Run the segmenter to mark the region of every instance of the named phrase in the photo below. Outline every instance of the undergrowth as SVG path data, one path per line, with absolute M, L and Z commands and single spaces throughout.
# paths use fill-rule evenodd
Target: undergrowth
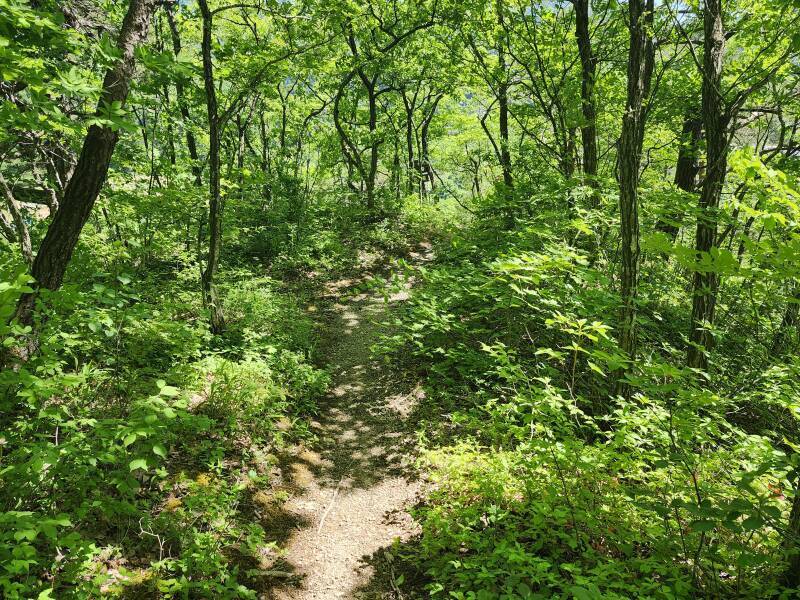
M 546 213 L 500 238 L 492 225 L 480 219 L 436 247 L 437 261 L 412 273 L 418 282 L 408 303 L 376 350 L 426 381 L 426 401 L 417 409 L 427 420 L 421 434 L 425 449 L 420 467 L 430 482 L 430 491 L 414 513 L 423 528 L 420 538 L 397 551 L 421 573 L 431 597 L 463 599 L 588 598 L 796 597 L 781 581 L 786 568 L 785 533 L 795 491 L 792 479 L 800 461 L 797 433 L 800 363 L 790 355 L 782 363 L 762 370 L 751 362 L 760 352 L 756 339 L 744 353 L 750 357 L 749 385 L 738 388 L 722 377 L 710 383 L 705 375 L 683 367 L 683 353 L 670 340 L 680 341 L 686 322 L 674 315 L 674 291 L 658 282 L 679 278 L 680 266 L 654 250 L 647 256 L 650 271 L 641 305 L 641 336 L 646 348 L 627 377 L 634 391 L 629 399 L 617 394 L 613 376 L 627 363 L 614 338 L 619 304 L 613 292 L 613 269 L 584 236 L 569 243 L 546 226 Z

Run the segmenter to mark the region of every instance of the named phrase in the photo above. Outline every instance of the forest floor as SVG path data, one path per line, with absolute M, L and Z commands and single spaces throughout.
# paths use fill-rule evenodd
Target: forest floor
M 416 457 L 415 428 L 410 415 L 422 392 L 420 386 L 386 364 L 372 358 L 371 347 L 381 335 L 392 312 L 407 299 L 411 281 L 387 298 L 372 286 L 364 286 L 370 278 L 381 278 L 380 260 L 367 256 L 361 276 L 325 282 L 321 297 L 309 309 L 317 314 L 322 336 L 321 353 L 333 380 L 329 392 L 319 405 L 319 416 L 312 424 L 316 441 L 285 452 L 280 460 L 281 487 L 288 497 L 266 531 L 281 543 L 282 551 L 274 565 L 275 584 L 264 597 L 276 600 L 323 599 L 375 599 L 401 597 L 394 565 L 393 542 L 407 542 L 417 531 L 408 510 L 418 499 L 422 486 L 414 466 Z M 424 245 L 409 257 L 412 264 L 421 264 L 430 258 L 430 246 Z

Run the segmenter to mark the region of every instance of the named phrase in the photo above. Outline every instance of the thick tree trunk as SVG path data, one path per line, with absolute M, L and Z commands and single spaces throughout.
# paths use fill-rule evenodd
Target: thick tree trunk
M 649 30 L 653 20 L 654 0 L 631 0 L 629 4 L 630 38 L 626 110 L 623 118 L 619 152 L 621 241 L 622 268 L 621 273 L 621 289 L 622 307 L 619 330 L 619 343 L 621 348 L 632 361 L 636 355 L 636 313 L 640 252 L 638 204 L 638 190 L 644 129 L 644 100 L 648 97 L 654 61 L 654 49 Z M 628 386 L 622 385 L 619 390 L 626 396 L 630 393 Z
M 119 136 L 118 131 L 107 126 L 93 124 L 88 131 L 77 163 L 65 190 L 58 210 L 54 216 L 33 263 L 32 272 L 37 286 L 53 290 L 60 287 L 83 227 L 88 219 L 106 178 L 111 158 Z M 126 102 L 135 68 L 134 49 L 146 39 L 155 0 L 131 0 L 121 28 L 117 44 L 121 57 L 105 74 L 102 91 L 97 108 L 98 116 L 102 115 L 105 106 L 118 102 L 123 106 Z M 35 294 L 26 294 L 19 301 L 17 316 L 21 323 L 31 324 L 35 302 Z
M 703 124 L 702 119 L 697 117 L 694 110 L 690 110 L 684 118 L 679 147 L 674 180 L 676 187 L 687 192 L 694 192 L 699 169 L 698 152 L 702 136 Z M 683 215 L 679 212 L 673 211 L 664 219 L 659 219 L 656 225 L 656 230 L 665 233 L 674 242 L 679 231 L 678 223 Z
M 704 47 L 702 97 L 702 114 L 706 137 L 707 167 L 700 199 L 700 213 L 698 217 L 695 246 L 698 256 L 710 252 L 716 242 L 719 206 L 726 173 L 728 148 L 727 137 L 728 117 L 721 91 L 725 37 L 721 0 L 706 0 L 704 14 Z M 714 320 L 718 280 L 717 274 L 711 271 L 705 272 L 697 270 L 694 275 L 693 286 L 693 301 L 687 361 L 690 367 L 704 369 L 708 367 L 707 353 L 713 348 L 713 337 L 708 329 Z
M 581 127 L 582 149 L 582 162 L 583 172 L 591 186 L 596 187 L 597 183 L 596 177 L 598 164 L 596 120 L 596 110 L 594 94 L 597 60 L 592 51 L 590 31 L 589 0 L 573 0 L 576 19 L 576 37 L 581 63 L 581 105 L 583 120 Z
M 209 244 L 206 265 L 202 275 L 202 288 L 204 302 L 210 311 L 211 331 L 216 334 L 225 330 L 225 321 L 221 301 L 217 292 L 215 281 L 220 259 L 222 228 L 222 201 L 220 189 L 220 138 L 218 109 L 213 74 L 213 63 L 211 53 L 211 42 L 213 19 L 206 0 L 198 0 L 202 16 L 202 50 L 203 70 L 209 126 L 209 189 L 210 193 L 209 204 Z

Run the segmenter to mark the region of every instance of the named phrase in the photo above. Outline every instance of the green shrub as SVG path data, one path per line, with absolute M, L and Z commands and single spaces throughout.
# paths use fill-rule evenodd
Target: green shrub
M 607 291 L 609 280 L 586 252 L 542 238 L 535 225 L 498 245 L 471 230 L 438 248 L 438 262 L 414 273 L 420 281 L 393 333 L 384 338 L 378 350 L 427 376 L 427 403 L 421 413 L 437 415 L 425 427 L 426 450 L 421 465 L 433 481 L 432 491 L 414 513 L 423 528 L 419 544 L 408 547 L 409 559 L 423 567 L 432 596 L 468 599 L 521 598 L 582 598 L 793 597 L 780 583 L 786 564 L 784 534 L 795 492 L 794 481 L 800 461 L 797 433 L 797 364 L 791 361 L 752 377 L 745 389 L 714 386 L 681 366 L 684 356 L 658 337 L 680 340 L 681 320 L 670 319 L 673 291 L 664 283 L 673 273 L 657 270 L 641 306 L 644 354 L 628 372 L 634 397 L 623 401 L 610 383 L 625 361 L 614 340 L 614 330 L 617 299 Z

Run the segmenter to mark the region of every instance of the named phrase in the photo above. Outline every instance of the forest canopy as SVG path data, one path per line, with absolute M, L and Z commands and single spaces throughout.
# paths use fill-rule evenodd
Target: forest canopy
M 7 598 L 449 598 L 460 600 L 555 598 L 798 598 L 800 590 L 800 1 L 789 0 L 0 0 L 0 596 Z M 362 540 L 358 520 L 381 533 Z M 389 512 L 401 514 L 402 525 L 386 525 Z

